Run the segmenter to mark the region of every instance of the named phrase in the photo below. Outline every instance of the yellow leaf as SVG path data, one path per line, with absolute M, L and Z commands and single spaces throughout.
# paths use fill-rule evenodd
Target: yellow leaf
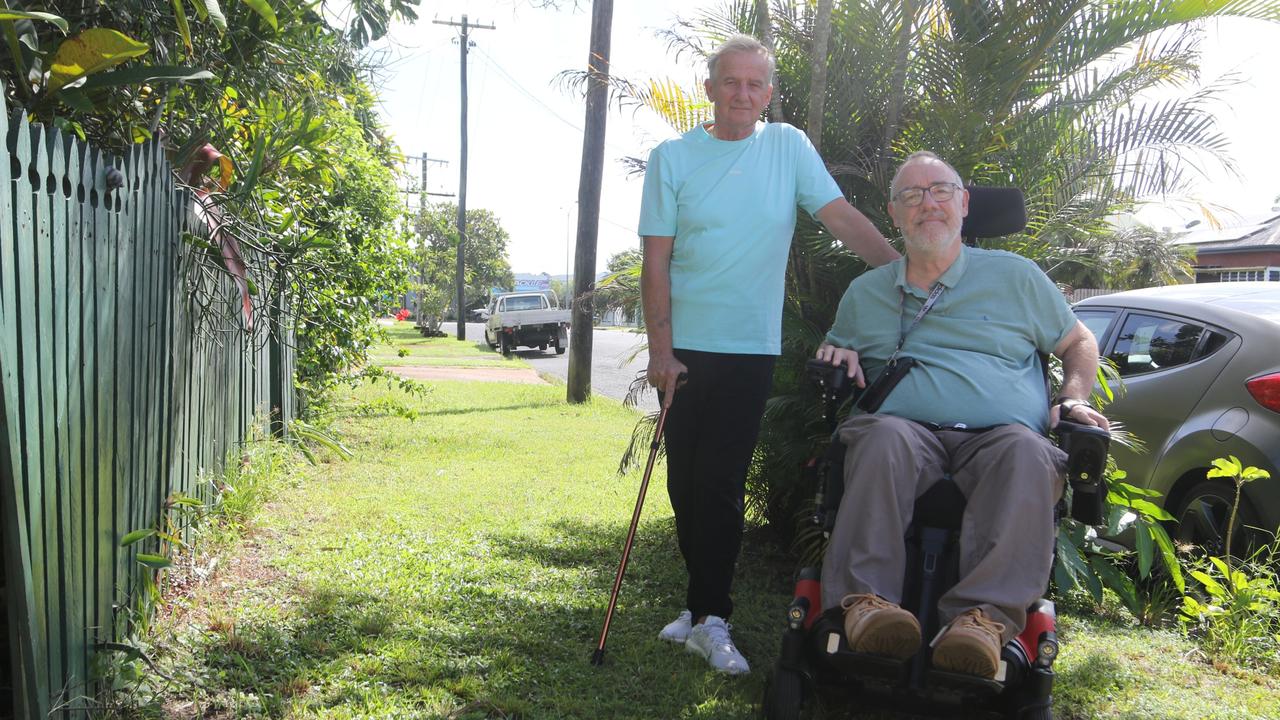
M 146 43 L 139 42 L 117 31 L 103 28 L 92 28 L 64 41 L 59 47 L 51 64 L 47 92 L 51 94 L 68 84 L 87 76 L 110 68 L 146 53 L 150 49 Z
M 234 167 L 231 159 L 225 155 L 219 156 L 220 177 L 219 184 L 221 189 L 224 191 L 228 188 L 233 178 L 233 171 Z

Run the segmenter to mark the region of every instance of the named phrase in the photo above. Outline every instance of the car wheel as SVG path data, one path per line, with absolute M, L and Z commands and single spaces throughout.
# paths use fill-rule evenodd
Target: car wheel
M 1175 540 L 1204 548 L 1209 555 L 1222 556 L 1225 549 L 1227 526 L 1235 496 L 1235 488 L 1223 482 L 1205 481 L 1193 486 L 1180 500 L 1175 516 L 1178 522 L 1175 532 Z M 1232 533 L 1232 554 L 1237 557 L 1246 556 L 1267 541 L 1258 527 L 1259 519 L 1248 498 L 1241 496 L 1236 521 Z
M 545 343 L 540 343 L 538 346 L 539 351 L 545 351 L 547 348 L 547 344 Z
M 502 355 L 505 357 L 511 357 L 513 352 L 512 344 L 510 338 L 504 334 L 499 336 L 500 347 Z

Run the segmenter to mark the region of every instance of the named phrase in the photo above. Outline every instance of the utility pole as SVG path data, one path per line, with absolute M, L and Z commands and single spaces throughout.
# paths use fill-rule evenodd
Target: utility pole
M 435 163 L 441 165 L 447 165 L 448 161 L 429 157 L 428 152 L 423 152 L 420 157 L 406 156 L 406 163 L 420 161 L 421 184 L 416 190 L 410 186 L 401 190 L 405 195 L 405 214 L 406 218 L 414 217 L 410 199 L 410 195 L 416 191 L 419 199 L 419 208 L 417 217 L 420 218 L 427 205 L 427 196 L 432 195 L 446 197 L 454 197 L 453 193 L 428 193 L 428 169 L 429 163 Z M 410 304 L 407 290 L 402 302 L 402 307 L 413 307 L 415 319 L 419 318 L 420 305 L 416 290 L 414 302 Z M 417 280 L 419 284 L 425 283 L 425 271 L 422 265 L 417 265 Z M 416 229 L 418 220 L 410 221 L 410 229 Z
M 466 192 L 468 148 L 467 139 L 467 117 L 468 113 L 467 92 L 467 57 L 470 40 L 469 35 L 471 29 L 497 29 L 492 25 L 484 25 L 468 22 L 468 16 L 463 13 L 461 22 L 433 20 L 434 24 L 460 27 L 458 42 L 460 48 L 461 114 L 460 179 L 458 193 L 458 243 L 456 265 L 456 292 L 457 340 L 465 340 L 465 294 L 464 271 Z
M 450 197 L 455 197 L 454 193 L 439 193 L 427 192 L 427 163 L 434 163 L 447 166 L 448 161 L 429 157 L 427 153 L 423 152 L 420 157 L 406 156 L 406 165 L 411 162 L 422 162 L 421 175 L 421 186 L 416 189 L 410 186 L 399 190 L 405 194 L 406 211 L 411 210 L 411 204 L 410 195 L 417 194 L 419 198 L 419 208 L 425 208 L 427 196 Z M 410 171 L 406 170 L 406 181 Z
M 585 125 L 578 198 L 579 212 L 574 274 L 574 291 L 567 389 L 567 400 L 571 403 L 585 403 L 590 395 L 593 334 L 593 302 L 591 293 L 594 289 L 608 95 L 608 88 L 613 0 L 595 0 L 592 4 L 592 26 L 588 64 L 588 87 L 586 97 Z
M 447 165 L 448 161 L 438 159 L 430 158 L 426 152 L 421 153 L 421 181 L 420 204 L 419 202 L 420 209 L 425 209 L 426 203 L 426 199 L 429 194 L 427 189 L 428 171 L 428 167 L 429 163 L 436 163 L 442 165 Z M 454 194 L 438 194 L 452 197 Z

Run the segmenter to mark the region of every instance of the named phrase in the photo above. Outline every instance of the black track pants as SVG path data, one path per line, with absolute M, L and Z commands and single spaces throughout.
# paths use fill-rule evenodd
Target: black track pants
M 689 368 L 687 383 L 677 390 L 666 421 L 664 436 L 668 468 L 668 490 L 675 517 L 678 539 L 689 577 L 687 607 L 695 618 L 705 615 L 728 617 L 734 608 L 729 594 L 743 531 L 745 479 L 759 432 L 760 422 L 771 387 L 776 356 L 715 353 L 676 349 L 675 356 Z

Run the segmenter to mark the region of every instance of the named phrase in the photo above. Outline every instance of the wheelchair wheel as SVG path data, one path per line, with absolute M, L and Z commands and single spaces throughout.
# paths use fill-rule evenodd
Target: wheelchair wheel
M 768 720 L 800 720 L 804 699 L 804 681 L 799 673 L 776 665 L 765 690 L 764 701 L 764 717 Z
M 1043 707 L 1027 708 L 1012 716 L 1009 720 L 1053 720 L 1052 709 L 1048 706 Z

